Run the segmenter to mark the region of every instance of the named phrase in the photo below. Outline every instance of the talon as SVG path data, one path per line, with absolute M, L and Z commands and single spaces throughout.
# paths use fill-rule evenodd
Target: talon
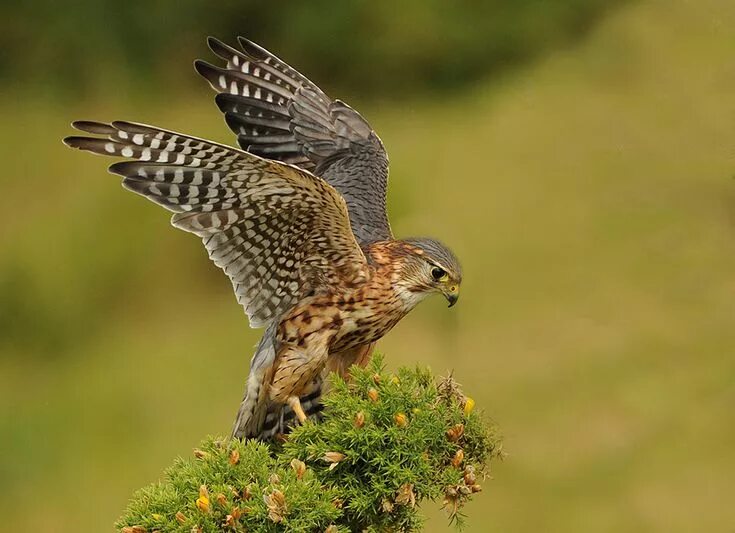
M 307 417 L 302 407 L 298 396 L 293 396 L 288 399 L 289 405 L 296 415 L 300 423 L 302 424 L 306 421 Z

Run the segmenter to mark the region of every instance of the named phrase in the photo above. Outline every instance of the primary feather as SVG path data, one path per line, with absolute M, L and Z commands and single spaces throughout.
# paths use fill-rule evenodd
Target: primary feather
M 240 146 L 250 153 L 292 164 L 316 174 L 334 186 L 345 199 L 354 233 L 361 244 L 392 238 L 386 211 L 388 160 L 383 144 L 367 122 L 360 114 L 339 100 L 333 101 L 316 85 L 270 52 L 243 38 L 239 39 L 241 51 L 211 37 L 208 44 L 215 54 L 226 61 L 225 67 L 214 66 L 200 60 L 194 64 L 197 70 L 219 94 L 215 100 L 231 130 L 237 135 Z

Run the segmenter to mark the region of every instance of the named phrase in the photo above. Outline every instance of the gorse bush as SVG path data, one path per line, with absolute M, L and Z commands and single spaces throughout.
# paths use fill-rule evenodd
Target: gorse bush
M 269 443 L 207 438 L 190 458 L 180 458 L 166 472 L 164 481 L 138 491 L 117 526 L 124 533 L 164 531 L 414 531 L 422 526 L 418 505 L 423 499 L 441 502 L 453 522 L 461 523 L 460 507 L 474 494 L 480 491 L 489 460 L 502 454 L 498 430 L 486 424 L 471 398 L 465 397 L 451 377 L 435 381 L 428 370 L 402 369 L 396 374 L 386 373 L 378 356 L 367 369 L 354 369 L 350 383 L 334 377 L 332 391 L 325 398 L 324 421 L 299 426 L 284 441 Z

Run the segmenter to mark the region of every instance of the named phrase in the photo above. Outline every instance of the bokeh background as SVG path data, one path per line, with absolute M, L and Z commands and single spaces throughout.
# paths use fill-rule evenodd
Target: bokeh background
M 82 0 L 65 5 L 47 0 L 29 0 L 0 6 L 0 413 L 0 529 L 7 531 L 109 531 L 133 490 L 154 481 L 177 454 L 186 455 L 205 434 L 228 432 L 259 332 L 250 330 L 224 275 L 210 264 L 198 239 L 169 227 L 167 212 L 123 190 L 105 170 L 109 161 L 66 149 L 61 142 L 74 118 L 138 120 L 224 142 L 234 142 L 212 102 L 213 93 L 190 67 L 194 57 L 210 57 L 204 39 L 209 33 L 231 42 L 240 33 L 277 52 L 323 87 L 361 110 L 381 135 L 392 157 L 389 211 L 397 236 L 434 235 L 453 245 L 466 271 L 460 304 L 449 312 L 439 298 L 425 302 L 380 343 L 391 367 L 423 361 L 439 373 L 450 369 L 506 434 L 507 460 L 493 468 L 494 480 L 468 509 L 470 531 L 527 532 L 648 532 L 735 531 L 735 69 L 735 3 L 730 0 L 496 0 L 483 2 L 434 0 L 309 2 Z M 427 531 L 448 531 L 446 518 L 430 504 Z

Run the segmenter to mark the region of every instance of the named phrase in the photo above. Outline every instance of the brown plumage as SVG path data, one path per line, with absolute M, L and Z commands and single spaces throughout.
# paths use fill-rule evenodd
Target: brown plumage
M 253 357 L 245 395 L 233 431 L 233 436 L 267 438 L 286 431 L 294 420 L 318 415 L 325 374 L 332 370 L 346 376 L 351 364 L 366 365 L 376 342 L 426 296 L 441 292 L 452 305 L 457 300 L 462 271 L 457 260 L 447 247 L 431 239 L 394 240 L 385 213 L 388 157 L 378 137 L 359 114 L 341 102 L 330 100 L 318 87 L 270 53 L 243 39 L 240 51 L 211 39 L 210 47 L 228 63 L 223 69 L 197 61 L 196 68 L 219 93 L 217 101 L 243 150 L 149 126 L 127 122 L 75 122 L 73 126 L 89 135 L 65 138 L 67 145 L 102 155 L 120 156 L 134 160 L 112 164 L 110 171 L 123 177 L 123 186 L 174 212 L 172 225 L 201 237 L 212 261 L 228 275 L 253 327 L 267 327 Z

